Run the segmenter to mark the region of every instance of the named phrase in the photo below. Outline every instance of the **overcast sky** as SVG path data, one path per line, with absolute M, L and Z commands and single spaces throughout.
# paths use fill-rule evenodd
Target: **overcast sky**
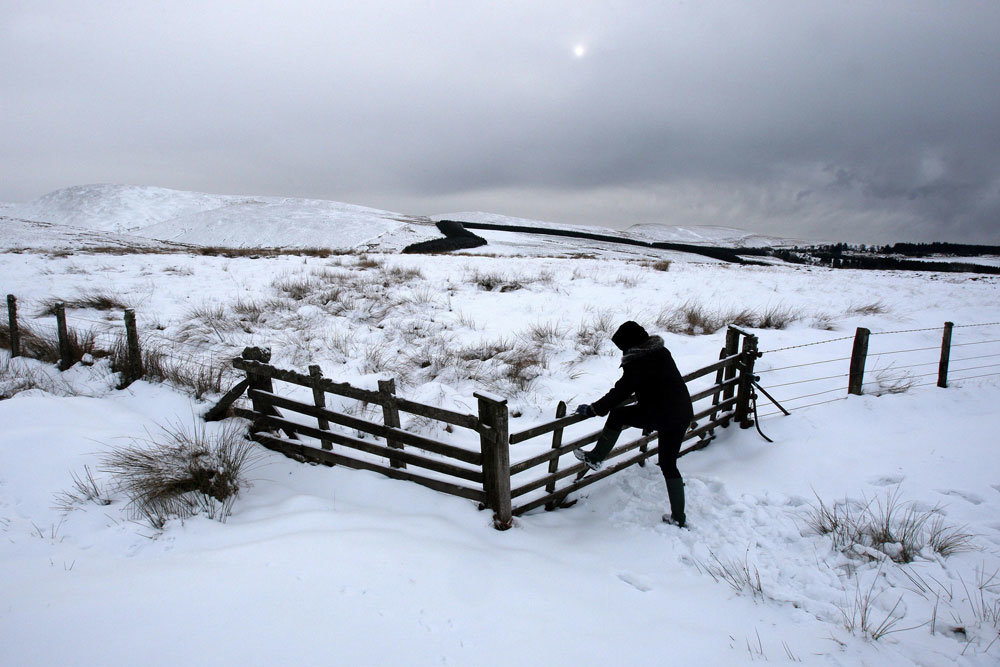
M 621 1 L 279 2 L 0 1 L 0 201 L 26 201 L 58 188 L 87 183 L 130 183 L 218 193 L 314 197 L 415 214 L 478 210 L 560 222 L 625 227 L 636 223 L 712 224 L 809 239 L 1000 242 L 1000 2 L 892 0 L 812 2 Z

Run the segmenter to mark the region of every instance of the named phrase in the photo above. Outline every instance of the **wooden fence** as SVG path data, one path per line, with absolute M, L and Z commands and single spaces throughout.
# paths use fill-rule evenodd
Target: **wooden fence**
M 564 430 L 588 418 L 577 415 L 566 416 L 566 403 L 559 403 L 554 420 L 511 434 L 506 400 L 477 392 L 478 414 L 466 414 L 419 403 L 396 396 L 394 380 L 380 381 L 377 392 L 324 378 L 318 366 L 311 366 L 309 375 L 270 366 L 270 351 L 249 347 L 232 364 L 248 376 L 208 416 L 217 419 L 245 390 L 252 408 L 235 408 L 235 414 L 251 420 L 251 437 L 264 446 L 299 460 L 375 471 L 392 478 L 406 480 L 446 493 L 479 502 L 481 508 L 493 510 L 495 527 L 502 530 L 510 527 L 513 517 L 543 506 L 550 510 L 566 505 L 568 495 L 633 465 L 641 465 L 658 453 L 655 431 L 615 447 L 606 459 L 608 467 L 586 476 L 587 467 L 572 457 L 572 464 L 559 468 L 562 456 L 598 440 L 599 430 L 563 443 Z M 690 391 L 696 419 L 684 439 L 696 441 L 681 451 L 681 456 L 708 445 L 716 430 L 734 422 L 749 428 L 753 387 L 753 365 L 757 355 L 757 338 L 731 326 L 718 361 L 683 377 L 690 384 L 709 377 L 710 385 Z M 478 448 L 447 443 L 401 429 L 400 412 L 415 415 L 430 422 L 444 423 L 446 430 L 462 429 L 478 435 Z M 382 423 L 329 408 L 326 401 L 330 394 L 381 408 Z M 275 381 L 306 389 L 297 400 L 274 389 Z M 523 451 L 527 454 L 512 464 L 511 453 Z M 382 442 L 367 441 L 369 434 Z M 541 444 L 545 450 L 532 453 Z

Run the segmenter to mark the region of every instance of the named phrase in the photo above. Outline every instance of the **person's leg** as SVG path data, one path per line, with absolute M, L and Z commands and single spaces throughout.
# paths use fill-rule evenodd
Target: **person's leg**
M 591 462 L 602 462 L 613 448 L 624 428 L 635 425 L 638 414 L 638 406 L 625 406 L 627 407 L 616 408 L 611 410 L 603 430 L 593 450 L 586 455 Z
M 682 527 L 686 524 L 684 483 L 676 464 L 678 455 L 688 424 L 664 426 L 658 433 L 658 464 L 665 480 L 671 511 L 669 517 L 671 522 Z M 669 518 L 664 514 L 664 521 Z

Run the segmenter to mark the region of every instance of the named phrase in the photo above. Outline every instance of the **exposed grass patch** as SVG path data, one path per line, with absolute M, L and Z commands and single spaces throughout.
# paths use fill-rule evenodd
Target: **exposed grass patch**
M 92 290 L 81 294 L 71 299 L 62 299 L 54 298 L 44 301 L 36 316 L 38 317 L 55 316 L 58 304 L 63 303 L 66 309 L 90 309 L 107 311 L 112 310 L 123 310 L 131 307 L 130 305 L 114 293 L 96 290 Z
M 605 342 L 609 340 L 615 329 L 615 324 L 612 313 L 608 311 L 600 311 L 581 323 L 578 328 L 575 335 L 577 348 L 583 356 L 596 356 L 600 354 L 601 349 Z
M 285 296 L 294 300 L 299 301 L 303 300 L 318 289 L 319 285 L 318 281 L 308 276 L 288 276 L 274 280 L 272 286 Z
M 771 305 L 759 310 L 747 308 L 735 308 L 727 310 L 709 308 L 691 299 L 680 306 L 663 308 L 654 323 L 661 329 L 673 333 L 691 335 L 705 335 L 714 333 L 729 324 L 742 327 L 764 329 L 784 329 L 790 324 L 803 318 L 802 314 L 785 305 Z
M 758 568 L 749 562 L 749 550 L 743 560 L 729 559 L 723 561 L 715 553 L 710 551 L 711 560 L 707 563 L 699 562 L 699 567 L 707 572 L 717 582 L 723 581 L 738 593 L 746 591 L 751 594 L 753 598 L 765 598 Z
M 235 384 L 234 373 L 229 360 L 218 359 L 200 360 L 190 357 L 173 354 L 162 347 L 154 347 L 145 343 L 140 346 L 142 380 L 161 381 L 190 391 L 197 400 L 204 396 L 219 394 L 229 389 L 231 384 Z M 124 372 L 127 367 L 127 352 L 124 340 L 120 338 L 112 347 L 110 354 L 111 367 L 114 372 Z
M 84 474 L 71 473 L 73 484 L 71 490 L 58 493 L 55 497 L 56 508 L 66 512 L 70 511 L 83 504 L 90 503 L 106 506 L 111 504 L 110 494 L 101 484 L 97 482 L 89 466 L 84 466 Z
M 129 498 L 129 506 L 134 516 L 147 520 L 154 528 L 161 529 L 170 518 L 187 518 L 199 512 L 219 521 L 225 520 L 241 490 L 247 486 L 246 472 L 253 462 L 254 444 L 243 436 L 242 428 L 234 423 L 215 434 L 209 434 L 204 424 L 196 424 L 190 431 L 177 425 L 161 426 L 158 432 L 143 439 L 135 439 L 128 446 L 111 449 L 102 459 L 102 470 L 110 474 L 114 485 Z
M 913 562 L 927 547 L 944 556 L 974 548 L 972 535 L 959 528 L 948 526 L 940 516 L 937 509 L 923 510 L 915 503 L 902 501 L 899 488 L 886 492 L 884 498 L 865 499 L 861 502 L 846 500 L 828 506 L 817 497 L 818 505 L 813 506 L 806 518 L 806 525 L 815 533 L 829 536 L 837 549 L 847 555 L 855 558 L 880 559 L 886 557 L 897 563 Z
M 532 344 L 540 346 L 556 344 L 563 341 L 568 333 L 568 327 L 556 321 L 540 321 L 529 325 L 528 329 L 522 334 L 523 339 Z
M 506 275 L 501 273 L 481 272 L 476 269 L 469 278 L 469 281 L 485 291 L 489 291 L 508 292 L 523 289 L 525 285 L 523 279 Z
M 847 310 L 847 315 L 872 315 L 888 313 L 890 309 L 887 304 L 880 300 L 878 300 L 865 304 L 857 304 L 850 306 Z

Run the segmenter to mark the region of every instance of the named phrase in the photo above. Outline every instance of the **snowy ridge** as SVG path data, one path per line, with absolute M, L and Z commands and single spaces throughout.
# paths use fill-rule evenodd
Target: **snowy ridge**
M 159 241 L 138 236 L 86 229 L 65 225 L 14 218 L 0 215 L 0 250 L 6 251 L 37 250 L 49 252 L 54 251 L 71 251 L 98 248 L 147 249 L 151 251 L 167 249 L 173 250 L 189 247 L 188 245 Z
M 385 245 L 389 250 L 436 235 L 436 231 L 428 221 L 387 211 L 323 200 L 276 197 L 219 195 L 179 191 L 156 187 L 119 185 L 85 185 L 62 189 L 25 204 L 9 204 L 5 214 L 24 219 L 65 225 L 96 231 L 123 233 L 154 239 L 195 245 L 241 247 L 308 247 L 353 248 L 370 244 Z

